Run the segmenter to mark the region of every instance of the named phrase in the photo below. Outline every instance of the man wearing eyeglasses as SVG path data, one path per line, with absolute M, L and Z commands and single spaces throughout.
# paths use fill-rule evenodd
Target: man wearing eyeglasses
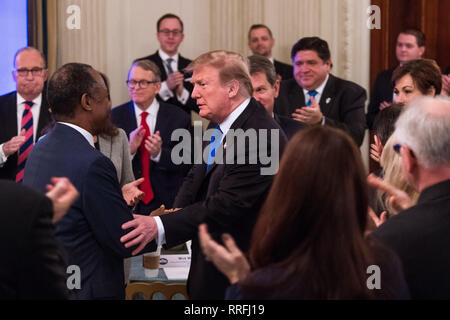
M 158 100 L 177 105 L 188 113 L 192 110 L 198 112 L 198 108 L 195 102 L 191 97 L 193 87 L 189 80 L 190 76 L 184 73 L 184 70 L 188 65 L 192 61 L 181 56 L 178 51 L 179 46 L 184 38 L 183 28 L 184 28 L 182 20 L 176 15 L 168 13 L 159 18 L 157 22 L 157 38 L 160 44 L 160 49 L 152 55 L 147 56 L 136 60 L 152 60 L 160 69 L 162 83 L 158 95 Z
M 29 152 L 30 153 L 33 146 L 40 136 L 40 132 L 50 121 L 50 116 L 48 104 L 45 95 L 42 94 L 47 76 L 47 70 L 45 60 L 43 54 L 35 48 L 29 47 L 25 47 L 18 50 L 15 55 L 13 64 L 14 68 L 12 75 L 16 83 L 16 91 L 0 96 L 0 179 L 7 179 L 22 182 L 24 169 Z
M 133 157 L 133 170 L 136 178 L 144 177 L 144 181 L 140 186 L 145 195 L 135 208 L 135 213 L 148 215 L 152 211 L 159 208 L 162 203 L 168 208 L 172 208 L 173 202 L 185 176 L 190 168 L 190 165 L 175 165 L 171 160 L 171 151 L 178 141 L 171 141 L 171 136 L 173 131 L 180 128 L 190 130 L 191 126 L 190 116 L 175 106 L 164 102 L 160 102 L 155 98 L 161 87 L 161 78 L 159 70 L 156 64 L 148 60 L 141 60 L 133 63 L 129 71 L 127 83 L 130 101 L 113 109 L 111 113 L 112 122 L 126 132 L 130 139 L 130 150 Z

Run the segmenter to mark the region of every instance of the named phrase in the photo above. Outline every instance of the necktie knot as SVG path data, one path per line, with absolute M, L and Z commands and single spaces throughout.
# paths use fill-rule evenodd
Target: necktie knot
M 29 109 L 33 106 L 34 102 L 30 101 L 26 101 L 24 102 L 25 104 L 25 108 L 28 109 Z
M 308 90 L 308 95 L 312 97 L 315 97 L 318 93 L 318 91 L 314 90 L 310 90 L 309 92 Z
M 166 65 L 168 70 L 168 74 L 174 73 L 173 72 L 173 70 L 172 65 L 171 65 L 174 60 L 175 59 L 169 58 L 167 59 L 166 60 Z
M 141 121 L 146 121 L 147 115 L 148 117 L 148 112 L 142 112 L 141 115 Z

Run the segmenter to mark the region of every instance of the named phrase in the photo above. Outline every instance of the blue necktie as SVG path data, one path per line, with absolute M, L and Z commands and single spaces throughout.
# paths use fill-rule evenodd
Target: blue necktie
M 221 142 L 221 138 L 223 134 L 223 133 L 219 125 L 217 125 L 211 138 L 209 146 L 208 160 L 207 167 L 207 172 L 215 156 L 217 148 L 220 146 Z
M 315 90 L 310 90 L 309 92 L 308 90 L 308 94 L 310 97 L 314 97 L 315 99 L 315 96 L 319 93 Z M 311 98 L 307 102 L 306 106 L 310 106 L 312 105 Z

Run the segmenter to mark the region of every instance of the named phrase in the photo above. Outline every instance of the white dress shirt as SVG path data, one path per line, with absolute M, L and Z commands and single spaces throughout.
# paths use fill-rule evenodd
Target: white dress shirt
M 146 118 L 146 122 L 150 130 L 150 133 L 153 135 L 155 131 L 157 116 L 160 107 L 159 103 L 156 98 L 154 99 L 151 105 L 144 110 L 148 113 L 148 114 Z M 140 108 L 133 102 L 136 118 L 136 119 L 138 127 L 141 123 L 141 115 L 144 111 Z M 151 155 L 151 160 L 157 162 L 159 162 L 161 155 L 161 150 L 158 155 L 154 156 L 155 155 Z M 131 156 L 134 157 L 134 155 Z
M 166 54 L 163 50 L 159 49 L 158 52 L 159 55 L 162 60 L 164 68 L 165 68 L 166 74 L 170 74 L 168 72 L 167 64 L 166 60 L 169 58 L 172 58 L 171 66 L 173 71 L 178 71 L 178 65 L 179 55 L 178 53 L 173 56 L 170 56 Z M 174 93 L 168 88 L 166 81 L 163 81 L 159 93 L 160 97 L 165 101 L 166 101 L 171 98 L 174 97 Z M 180 102 L 184 105 L 188 101 L 189 97 L 189 91 L 186 90 L 184 87 L 181 95 L 177 94 L 177 98 L 179 102 Z
M 42 94 L 41 94 L 32 101 L 34 103 L 31 109 L 32 114 L 33 118 L 33 142 L 37 142 L 37 138 L 39 118 L 42 101 Z M 17 135 L 19 135 L 21 130 L 21 125 L 24 109 L 25 111 L 25 104 L 26 100 L 18 93 L 16 93 L 17 97 L 17 103 L 16 107 L 17 113 Z M 0 167 L 4 165 L 8 158 L 5 154 L 3 150 L 3 142 L 0 146 Z
M 314 98 L 317 103 L 319 103 L 325 87 L 329 77 L 329 75 L 327 75 L 326 78 L 318 88 L 314 89 L 315 90 L 318 92 Z M 310 95 L 308 93 L 309 90 L 303 89 L 303 91 L 305 99 L 305 105 L 307 104 L 310 99 Z M 321 124 L 324 125 L 325 123 L 325 116 L 323 116 Z
M 218 125 L 224 134 L 222 134 L 221 143 L 232 125 L 245 109 L 248 105 L 250 101 L 250 98 L 248 98 L 239 105 L 223 122 Z M 162 222 L 159 216 L 155 216 L 154 218 L 157 225 L 158 230 L 158 234 L 157 245 L 160 246 L 166 243 L 165 236 L 165 230 Z M 173 212 L 175 213 L 170 214 L 177 214 L 177 212 Z

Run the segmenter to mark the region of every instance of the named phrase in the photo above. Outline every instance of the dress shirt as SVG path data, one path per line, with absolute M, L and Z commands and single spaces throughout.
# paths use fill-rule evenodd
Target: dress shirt
M 313 98 L 315 99 L 317 103 L 319 103 L 324 89 L 328 80 L 329 76 L 328 74 L 323 82 L 318 88 L 314 89 L 315 90 L 318 92 L 316 96 Z M 303 91 L 305 99 L 305 105 L 307 104 L 310 99 L 310 97 L 308 93 L 309 90 L 303 89 Z M 325 123 L 325 116 L 323 116 L 321 123 L 323 126 Z
M 163 50 L 159 49 L 158 52 L 159 55 L 162 60 L 164 68 L 165 68 L 166 74 L 169 74 L 167 69 L 166 60 L 169 58 L 174 59 L 171 63 L 172 68 L 173 72 L 178 71 L 178 65 L 179 55 L 178 53 L 173 56 L 170 56 L 166 54 Z M 163 81 L 159 93 L 160 97 L 165 101 L 166 101 L 171 98 L 174 97 L 174 93 L 168 88 L 166 81 Z M 186 104 L 189 98 L 189 91 L 184 88 L 183 89 L 182 93 L 179 97 L 177 94 L 177 98 L 182 104 Z
M 221 143 L 232 125 L 235 121 L 241 114 L 243 112 L 250 102 L 250 98 L 248 98 L 244 101 L 223 121 L 218 125 L 223 133 L 221 139 Z M 166 243 L 165 236 L 165 230 L 162 222 L 159 216 L 155 216 L 154 218 L 157 225 L 158 231 L 158 237 L 157 241 L 158 247 Z
M 157 115 L 160 107 L 159 102 L 155 99 L 154 99 L 151 105 L 144 110 L 149 114 L 146 118 L 147 125 L 149 126 L 150 132 L 153 136 L 155 130 Z M 136 117 L 137 125 L 139 126 L 141 122 L 141 115 L 144 111 L 140 108 L 133 102 Z M 161 155 L 161 150 L 158 155 L 154 156 L 155 155 L 151 155 L 151 159 L 152 161 L 159 162 Z M 134 157 L 134 155 L 131 156 Z
M 40 111 L 41 106 L 42 102 L 42 94 L 41 94 L 33 100 L 32 99 L 33 105 L 31 108 L 33 119 L 33 142 L 35 143 L 37 140 L 38 127 Z M 26 100 L 17 92 L 17 104 L 16 108 L 17 112 L 17 125 L 18 129 L 16 134 L 19 135 L 21 130 L 21 124 Z M 8 158 L 5 154 L 3 150 L 3 142 L 0 146 L 0 167 L 4 165 Z

